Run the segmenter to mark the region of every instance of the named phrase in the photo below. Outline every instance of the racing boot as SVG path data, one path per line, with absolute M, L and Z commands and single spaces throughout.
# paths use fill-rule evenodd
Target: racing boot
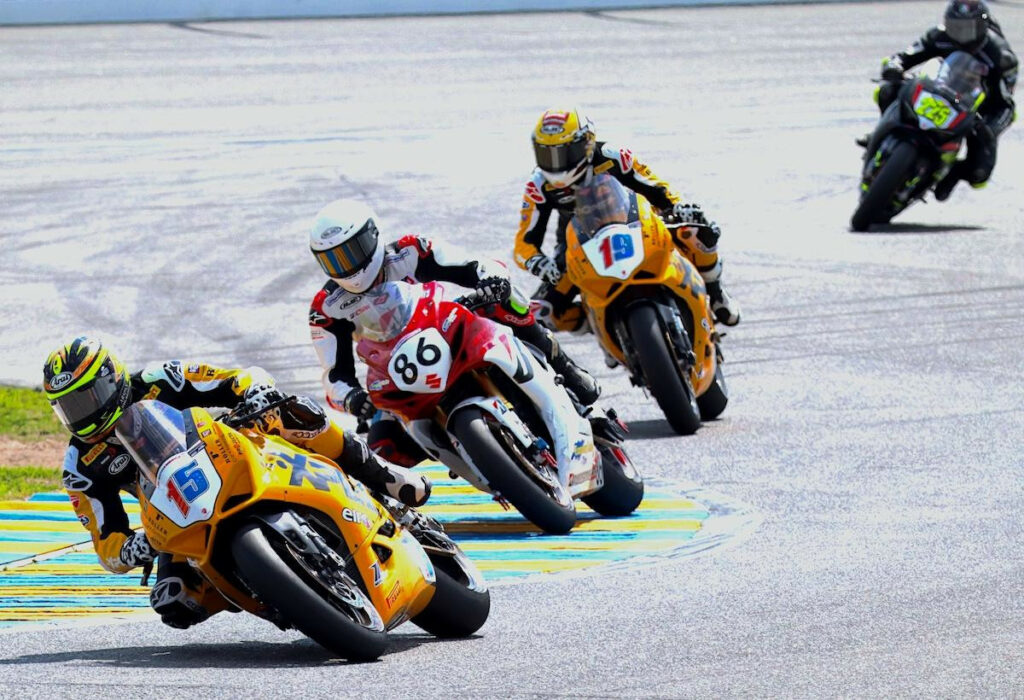
M 711 269 L 701 271 L 701 275 L 704 280 L 712 312 L 717 322 L 729 326 L 734 326 L 740 322 L 740 307 L 722 287 L 721 278 L 723 266 L 719 258 Z
M 583 405 L 588 406 L 592 405 L 600 395 L 601 391 L 600 385 L 591 375 L 576 364 L 561 348 L 559 344 L 555 341 L 552 354 L 549 360 L 551 365 L 555 372 L 562 376 L 564 387 L 571 391 Z
M 360 481 L 373 491 L 385 493 L 406 505 L 416 507 L 423 505 L 430 496 L 432 485 L 429 479 L 410 470 L 391 463 L 374 454 L 360 438 L 353 433 L 345 432 L 345 445 L 337 461 L 345 472 Z
M 186 629 L 207 619 L 212 615 L 225 609 L 236 611 L 233 607 L 211 584 L 207 582 L 184 560 L 177 560 L 169 554 L 160 554 L 158 561 L 156 582 L 150 591 L 150 605 L 159 616 L 164 624 L 179 629 Z
M 734 326 L 738 324 L 740 320 L 740 306 L 723 288 L 720 281 L 705 283 L 711 304 L 711 308 L 717 322 L 729 326 Z
M 964 161 L 959 161 L 954 163 L 950 170 L 935 186 L 933 192 L 937 201 L 946 201 L 949 197 L 959 181 L 967 178 L 967 168 Z

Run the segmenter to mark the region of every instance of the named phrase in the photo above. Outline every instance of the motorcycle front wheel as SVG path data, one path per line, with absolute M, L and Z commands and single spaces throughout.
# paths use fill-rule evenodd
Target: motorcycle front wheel
M 671 426 L 678 434 L 689 435 L 695 433 L 702 424 L 694 390 L 689 379 L 680 368 L 669 347 L 669 341 L 660 324 L 657 310 L 645 304 L 631 308 L 626 322 L 631 341 L 649 390 L 654 396 Z
M 241 577 L 259 600 L 276 611 L 291 625 L 327 649 L 347 659 L 355 661 L 371 661 L 383 654 L 389 645 L 381 618 L 369 600 L 354 581 L 342 572 L 330 572 L 336 577 L 330 586 L 310 575 L 311 563 L 298 560 L 305 555 L 284 545 L 274 546 L 258 521 L 244 524 L 232 541 L 232 553 Z
M 514 506 L 523 516 L 549 534 L 564 534 L 571 530 L 576 520 L 575 506 L 567 494 L 562 494 L 562 503 L 556 495 L 529 476 L 524 470 L 532 468 L 528 458 L 521 450 L 517 440 L 477 408 L 471 406 L 458 411 L 449 423 L 449 429 L 460 442 L 492 489 Z
M 892 198 L 906 182 L 917 159 L 917 148 L 912 144 L 904 141 L 899 143 L 881 167 L 862 198 L 851 219 L 851 229 L 861 232 L 867 231 L 873 223 L 887 223 L 903 209 L 892 211 Z

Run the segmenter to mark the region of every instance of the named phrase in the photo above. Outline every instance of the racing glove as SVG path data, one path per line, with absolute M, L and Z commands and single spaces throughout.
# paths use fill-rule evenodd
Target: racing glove
M 261 431 L 272 434 L 279 433 L 282 423 L 280 404 L 288 396 L 270 382 L 260 382 L 247 388 L 243 395 L 242 410 L 243 415 L 249 415 L 264 411 L 257 418 L 252 421 Z M 269 407 L 276 404 L 275 408 L 267 410 Z
M 247 388 L 243 395 L 243 400 L 248 408 L 254 411 L 268 406 L 283 399 L 287 396 L 271 383 L 265 383 L 261 382 L 252 385 Z
M 497 304 L 507 301 L 511 295 L 512 291 L 511 283 L 507 278 L 495 276 L 483 279 L 479 281 L 475 290 L 469 294 L 459 297 L 455 301 L 472 310 L 491 304 Z
M 343 401 L 343 406 L 344 410 L 357 418 L 361 421 L 368 421 L 373 417 L 377 410 L 369 398 L 368 392 L 358 386 L 349 391 L 346 395 Z
M 158 553 L 150 544 L 144 532 L 140 531 L 135 531 L 126 540 L 121 547 L 119 556 L 122 562 L 127 566 L 132 568 L 144 565 L 152 562 Z
M 903 79 L 904 71 L 905 70 L 901 62 L 898 58 L 884 59 L 881 74 L 881 79 L 890 82 L 899 82 Z
M 675 226 L 689 224 L 696 224 L 707 225 L 708 223 L 704 213 L 700 206 L 694 203 L 677 203 L 668 211 L 664 213 L 662 218 L 668 226 Z
M 561 272 L 558 268 L 557 263 L 550 257 L 542 253 L 538 253 L 530 258 L 526 261 L 526 267 L 532 274 L 553 286 L 557 285 L 562 276 Z

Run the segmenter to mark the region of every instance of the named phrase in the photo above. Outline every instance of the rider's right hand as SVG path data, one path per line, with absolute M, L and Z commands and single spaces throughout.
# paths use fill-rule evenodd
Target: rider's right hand
M 469 294 L 458 297 L 455 302 L 464 305 L 467 309 L 474 310 L 492 304 L 502 303 L 510 298 L 512 290 L 510 281 L 504 277 L 494 276 L 481 279 L 478 283 L 476 289 Z
M 287 396 L 282 391 L 272 384 L 268 383 L 259 383 L 252 385 L 245 390 L 243 397 L 243 402 L 245 409 L 245 413 L 254 413 L 267 408 L 284 400 Z
M 881 78 L 886 81 L 893 82 L 898 82 L 903 79 L 904 69 L 901 63 L 897 60 L 891 59 L 884 64 L 881 73 Z
M 135 531 L 126 540 L 121 547 L 119 556 L 122 562 L 129 567 L 136 567 L 151 563 L 157 555 L 157 551 L 151 546 L 144 532 L 140 531 Z
M 367 392 L 359 386 L 349 391 L 345 397 L 343 403 L 344 410 L 362 421 L 367 421 L 372 418 L 376 411 L 376 408 L 371 401 Z

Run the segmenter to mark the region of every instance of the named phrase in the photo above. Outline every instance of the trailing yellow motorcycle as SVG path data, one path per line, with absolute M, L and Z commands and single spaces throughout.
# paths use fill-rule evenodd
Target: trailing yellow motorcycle
M 145 534 L 157 550 L 184 558 L 233 605 L 284 627 L 294 627 L 336 654 L 355 660 L 377 659 L 388 646 L 386 631 L 408 619 L 437 636 L 466 636 L 475 632 L 489 616 L 490 595 L 478 571 L 435 521 L 384 496 L 375 499 L 362 484 L 350 479 L 330 460 L 248 427 L 258 415 L 229 415 L 220 423 L 201 407 L 179 411 L 158 401 L 143 401 L 129 407 L 115 429 L 118 437 L 135 459 L 139 468 L 138 495 Z
M 566 278 L 579 289 L 590 325 L 606 354 L 628 368 L 633 385 L 645 387 L 653 394 L 672 428 L 682 434 L 693 434 L 702 422 L 721 415 L 728 401 L 719 342 L 702 278 L 693 263 L 680 253 L 668 228 L 643 197 L 627 189 L 611 176 L 602 173 L 577 189 L 575 214 L 566 232 Z M 674 230 L 677 236 L 692 236 L 697 226 L 684 226 Z

